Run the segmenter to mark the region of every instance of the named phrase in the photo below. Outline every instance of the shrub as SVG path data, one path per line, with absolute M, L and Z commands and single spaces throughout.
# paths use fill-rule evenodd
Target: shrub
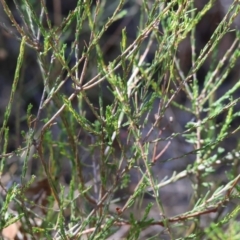
M 239 228 L 237 223 L 239 191 L 239 142 L 238 138 L 239 104 L 239 31 L 236 26 L 236 18 L 240 11 L 239 0 L 233 1 L 225 15 L 215 22 L 204 23 L 220 9 L 219 3 L 213 0 L 204 5 L 201 1 L 96 1 L 76 1 L 75 6 L 64 15 L 59 1 L 55 0 L 52 5 L 46 1 L 16 1 L 10 6 L 5 0 L 1 0 L 2 10 L 5 14 L 1 21 L 3 31 L 20 42 L 18 55 L 8 101 L 1 119 L 2 125 L 0 132 L 1 162 L 1 227 L 3 236 L 16 239 L 21 235 L 36 239 L 148 239 L 237 239 Z

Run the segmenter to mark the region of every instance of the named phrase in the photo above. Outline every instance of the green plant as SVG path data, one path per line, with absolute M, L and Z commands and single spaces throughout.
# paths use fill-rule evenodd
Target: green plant
M 239 116 L 238 100 L 239 78 L 232 82 L 226 88 L 222 88 L 239 62 L 239 31 L 232 26 L 240 10 L 239 0 L 235 0 L 204 46 L 198 51 L 196 27 L 216 3 L 212 0 L 200 9 L 195 8 L 194 1 L 175 0 L 169 1 L 140 1 L 139 5 L 133 1 L 87 1 L 77 1 L 75 8 L 64 17 L 56 10 L 52 17 L 45 0 L 38 1 L 22 0 L 14 3 L 21 21 L 17 22 L 15 16 L 5 0 L 1 0 L 1 5 L 12 26 L 8 29 L 4 21 L 1 25 L 21 42 L 10 98 L 5 111 L 0 132 L 2 193 L 1 230 L 17 222 L 22 222 L 19 231 L 35 239 L 119 239 L 123 237 L 130 239 L 150 238 L 175 239 L 204 239 L 213 238 L 212 228 L 224 236 L 221 226 L 229 228 L 240 212 L 237 203 L 230 212 L 231 205 L 239 200 L 239 165 L 238 161 L 239 143 L 237 139 L 239 126 L 235 126 Z M 20 147 L 13 152 L 8 152 L 9 140 L 9 121 L 17 92 L 25 73 L 23 65 L 30 50 L 34 51 L 43 87 L 41 99 L 35 115 L 30 104 L 23 119 L 17 119 L 27 123 L 28 129 L 22 131 Z M 5 179 L 13 158 L 19 159 L 20 185 L 13 184 L 8 188 Z M 180 191 L 172 191 L 176 186 L 187 189 L 184 210 L 173 216 L 165 196 L 176 204 L 181 197 Z M 130 13 L 136 11 L 139 15 L 135 39 L 130 37 L 123 20 L 132 17 Z M 184 71 L 181 55 L 181 44 L 188 41 L 191 56 L 190 69 Z M 230 33 L 234 38 L 226 52 L 220 51 L 223 41 Z M 113 35 L 108 35 L 108 31 L 119 19 L 123 22 Z M 117 50 L 109 57 L 107 43 L 116 41 L 114 46 Z M 200 79 L 198 73 L 208 63 L 207 73 Z M 235 140 L 235 147 L 226 147 L 230 138 Z M 65 168 L 70 178 L 69 182 L 63 179 Z M 146 59 L 150 54 L 154 55 L 150 64 Z M 221 166 L 228 170 L 228 174 L 221 173 Z M 185 96 L 185 102 L 180 102 L 180 96 Z M 152 233 L 148 235 L 147 230 L 155 228 Z M 237 227 L 234 233 L 238 234 Z

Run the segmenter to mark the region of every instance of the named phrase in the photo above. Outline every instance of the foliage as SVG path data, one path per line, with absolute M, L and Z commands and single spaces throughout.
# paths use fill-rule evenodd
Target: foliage
M 11 27 L 7 28 L 7 20 L 0 25 L 20 42 L 19 52 L 11 91 L 4 115 L 0 132 L 1 164 L 1 202 L 0 223 L 2 234 L 6 234 L 8 227 L 17 224 L 20 233 L 33 239 L 117 239 L 125 237 L 129 239 L 217 239 L 229 239 L 224 230 L 231 232 L 232 239 L 238 238 L 239 228 L 236 220 L 239 213 L 239 142 L 238 138 L 239 104 L 239 77 L 230 83 L 231 74 L 239 63 L 240 33 L 233 25 L 240 10 L 239 0 L 233 1 L 226 14 L 216 27 L 206 44 L 200 50 L 197 37 L 197 27 L 206 14 L 217 4 L 212 0 L 200 9 L 196 7 L 193 0 L 145 1 L 78 1 L 75 8 L 64 17 L 56 10 L 52 16 L 45 1 L 14 1 L 16 9 L 15 13 L 5 0 L 0 1 Z M 24 72 L 27 55 L 34 52 L 43 86 L 36 113 L 30 103 L 21 119 L 17 119 L 19 125 L 26 123 L 28 129 L 21 129 L 21 145 L 13 151 L 9 151 L 10 135 L 9 121 Z M 168 201 L 181 201 L 181 190 L 174 192 L 174 185 L 188 189 L 183 208 L 175 214 L 168 210 Z M 188 45 L 190 50 L 190 67 L 186 72 L 181 54 L 183 43 Z M 137 15 L 136 35 L 130 33 L 125 20 L 131 18 L 132 13 Z M 9 170 L 14 163 L 18 169 L 19 182 L 13 182 Z M 226 51 L 221 50 L 223 40 L 230 35 L 235 37 Z M 108 36 L 109 30 L 117 22 L 119 26 L 114 34 Z M 199 77 L 199 72 L 207 63 L 208 69 L 204 77 Z M 107 44 L 112 44 L 117 50 L 110 55 Z M 147 59 L 152 53 L 152 61 Z M 183 95 L 186 101 L 180 101 Z

